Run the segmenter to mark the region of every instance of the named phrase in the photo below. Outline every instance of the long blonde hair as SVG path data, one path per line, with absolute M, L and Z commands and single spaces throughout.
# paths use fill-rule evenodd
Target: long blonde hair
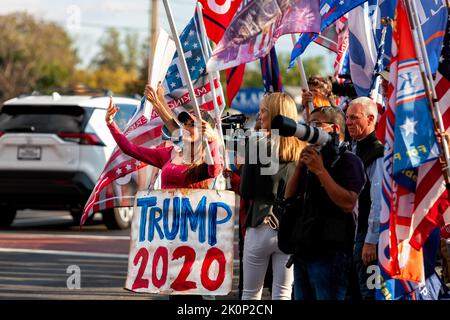
M 271 122 L 275 116 L 280 115 L 290 118 L 298 122 L 299 118 L 295 102 L 288 94 L 281 92 L 276 92 L 268 95 L 264 96 L 260 104 L 260 108 L 263 108 L 267 110 L 270 119 L 269 130 L 271 129 Z M 284 162 L 291 161 L 299 161 L 301 151 L 304 147 L 305 143 L 295 137 L 280 137 L 279 160 Z

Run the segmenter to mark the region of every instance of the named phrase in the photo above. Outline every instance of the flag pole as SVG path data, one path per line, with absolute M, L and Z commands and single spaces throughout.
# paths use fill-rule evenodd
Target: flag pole
M 300 82 L 302 89 L 308 90 L 309 92 L 309 87 L 307 81 L 305 72 L 302 60 L 300 56 L 299 56 L 297 60 L 297 66 L 299 70 L 300 74 Z M 308 105 L 304 105 L 306 110 L 305 117 L 307 122 L 309 122 L 310 115 L 310 111 L 314 109 L 313 103 L 308 101 Z M 294 48 L 297 41 L 295 34 L 291 34 L 291 38 Z
M 181 45 L 178 34 L 173 17 L 172 11 L 168 0 L 163 0 L 164 5 L 166 13 L 171 30 L 174 42 L 175 42 L 180 62 L 181 71 L 187 83 L 187 87 L 194 107 L 194 111 L 196 115 L 200 120 L 202 119 L 198 103 L 196 99 L 195 93 L 191 78 L 189 73 L 188 68 L 182 46 Z M 205 151 L 207 163 L 213 164 L 213 161 L 210 148 L 207 141 L 203 140 L 205 147 Z
M 383 26 L 381 38 L 379 47 L 378 52 L 377 62 L 374 69 L 373 78 L 370 92 L 369 97 L 371 97 L 373 92 L 377 87 L 379 76 L 376 74 L 382 70 L 379 70 L 379 69 L 383 59 L 385 47 L 385 40 L 387 31 L 387 27 L 392 21 L 388 16 L 387 18 L 383 18 L 382 17 L 381 22 Z
M 213 103 L 215 111 L 217 123 L 217 129 L 219 133 L 219 138 L 220 138 L 223 155 L 224 160 L 225 168 L 229 169 L 228 158 L 227 160 L 223 133 L 222 130 L 222 126 L 221 115 L 217 101 L 217 95 L 213 77 L 211 72 L 208 72 L 208 78 L 210 83 L 211 91 L 213 98 Z M 206 29 L 204 23 L 202 9 L 203 11 L 203 7 L 201 3 L 197 1 L 197 15 L 199 20 L 202 43 L 204 51 L 204 55 L 207 61 L 210 57 L 210 53 L 208 49 L 207 36 Z
M 217 101 L 217 95 L 213 76 L 211 72 L 208 72 L 208 78 L 213 99 L 213 103 L 216 117 L 216 123 L 220 141 L 220 148 L 222 153 L 225 169 L 229 170 L 230 168 L 225 145 L 224 138 L 222 130 L 222 126 L 221 113 Z M 200 26 L 200 33 L 204 52 L 205 60 L 208 61 L 211 55 L 208 45 L 206 29 L 204 23 L 202 9 L 203 11 L 203 5 L 199 2 L 197 2 L 197 15 L 199 20 Z M 231 182 L 230 177 L 225 177 L 226 183 L 226 188 L 231 190 Z
M 421 27 L 417 14 L 417 9 L 414 0 L 412 1 L 403 1 L 404 5 L 405 5 L 408 17 L 412 30 L 412 36 L 422 78 L 424 84 L 427 97 L 428 98 L 435 128 L 441 132 L 445 132 L 445 130 L 435 89 L 428 57 Z M 441 148 L 443 152 L 443 159 L 445 163 L 445 167 L 443 166 L 444 175 L 447 189 L 450 189 L 450 156 L 446 139 L 442 138 L 441 141 Z

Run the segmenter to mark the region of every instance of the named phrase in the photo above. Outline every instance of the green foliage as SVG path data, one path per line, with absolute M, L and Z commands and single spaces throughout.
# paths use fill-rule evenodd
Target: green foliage
M 120 47 L 120 33 L 114 28 L 109 28 L 103 36 L 100 42 L 100 51 L 96 58 L 92 62 L 92 67 L 99 69 L 106 68 L 111 70 L 115 70 L 124 65 L 125 60 L 124 55 Z
M 0 102 L 21 94 L 50 87 L 61 87 L 67 85 L 70 76 L 74 71 L 78 58 L 74 49 L 72 40 L 64 30 L 64 29 L 53 23 L 40 21 L 25 13 L 16 13 L 0 16 Z
M 109 28 L 103 36 L 100 42 L 100 49 L 99 54 L 95 57 L 91 63 L 91 68 L 88 70 L 79 70 L 74 76 L 72 80 L 72 86 L 76 86 L 81 84 L 94 89 L 109 90 L 116 94 L 126 94 L 143 93 L 144 88 L 139 80 L 140 62 L 141 50 L 139 46 L 139 41 L 137 33 L 127 33 L 122 44 L 122 38 L 120 32 L 113 28 Z
M 278 53 L 278 61 L 283 85 L 290 86 L 300 86 L 300 80 L 299 71 L 295 65 L 291 70 L 287 70 L 289 63 L 290 57 L 289 53 Z M 243 87 L 263 87 L 260 64 L 259 60 L 247 64 L 243 83 Z M 323 75 L 325 68 L 325 64 L 323 56 L 317 56 L 309 58 L 303 59 L 303 63 L 306 75 L 308 77 L 312 75 Z

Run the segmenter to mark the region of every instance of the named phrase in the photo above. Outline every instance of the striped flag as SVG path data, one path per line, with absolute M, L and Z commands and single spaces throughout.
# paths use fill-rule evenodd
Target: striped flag
M 147 164 L 136 160 L 123 153 L 117 146 L 113 152 L 98 180 L 85 206 L 81 222 L 81 226 L 93 213 L 116 207 L 133 206 L 136 191 L 153 189 L 159 170 Z M 215 120 L 213 97 L 208 77 L 205 68 L 205 58 L 199 34 L 199 27 L 197 21 L 193 18 L 181 34 L 180 38 L 186 58 L 191 78 L 193 82 L 195 95 L 200 109 L 209 114 Z M 124 134 L 131 143 L 147 147 L 159 147 L 165 145 L 162 136 L 163 121 L 156 112 L 152 109 L 150 104 L 145 104 L 145 98 L 143 98 L 136 112 L 125 129 Z M 183 111 L 193 112 L 193 103 L 186 87 L 186 83 L 179 68 L 179 57 L 175 54 L 165 77 L 164 84 L 166 88 L 166 102 L 176 115 Z M 214 84 L 217 94 L 217 101 L 221 112 L 225 106 L 223 94 L 218 73 L 213 76 Z
M 443 117 L 444 127 L 448 129 L 450 126 L 450 7 L 448 10 L 448 19 L 447 28 L 440 59 L 435 81 L 435 88 L 439 104 Z M 440 204 L 440 211 L 443 212 L 442 222 L 443 226 L 441 230 L 441 235 L 446 238 L 450 238 L 450 203 L 448 194 L 448 190 L 441 198 Z
M 339 78 L 340 75 L 348 74 L 348 48 L 349 42 L 348 21 L 347 14 L 337 20 L 320 34 L 318 36 L 314 41 L 316 43 L 322 46 L 335 53 L 336 53 L 336 58 L 334 64 L 334 68 L 335 72 L 334 75 L 337 79 L 339 83 L 343 83 L 345 81 Z
M 381 269 L 382 289 L 377 291 L 377 297 L 381 299 L 398 299 L 412 291 L 425 282 L 422 246 L 431 232 L 437 227 L 442 210 L 440 199 L 445 191 L 445 186 L 440 164 L 434 153 L 434 132 L 421 78 L 412 40 L 411 30 L 402 1 L 398 2 L 393 34 L 391 63 L 390 68 L 389 100 L 386 115 L 385 151 L 384 162 L 384 174 L 382 184 L 382 208 L 380 220 L 379 263 Z M 450 115 L 447 111 L 449 105 L 442 104 L 441 109 L 447 129 L 450 121 Z

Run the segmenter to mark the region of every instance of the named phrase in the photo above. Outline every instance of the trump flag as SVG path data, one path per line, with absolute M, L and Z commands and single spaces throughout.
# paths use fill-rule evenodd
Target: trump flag
M 223 37 L 217 46 L 208 62 L 208 71 L 216 71 L 226 69 L 261 58 L 267 55 L 279 37 L 285 34 L 304 32 L 320 32 L 320 24 L 319 5 L 318 0 L 252 0 L 234 17 Z

